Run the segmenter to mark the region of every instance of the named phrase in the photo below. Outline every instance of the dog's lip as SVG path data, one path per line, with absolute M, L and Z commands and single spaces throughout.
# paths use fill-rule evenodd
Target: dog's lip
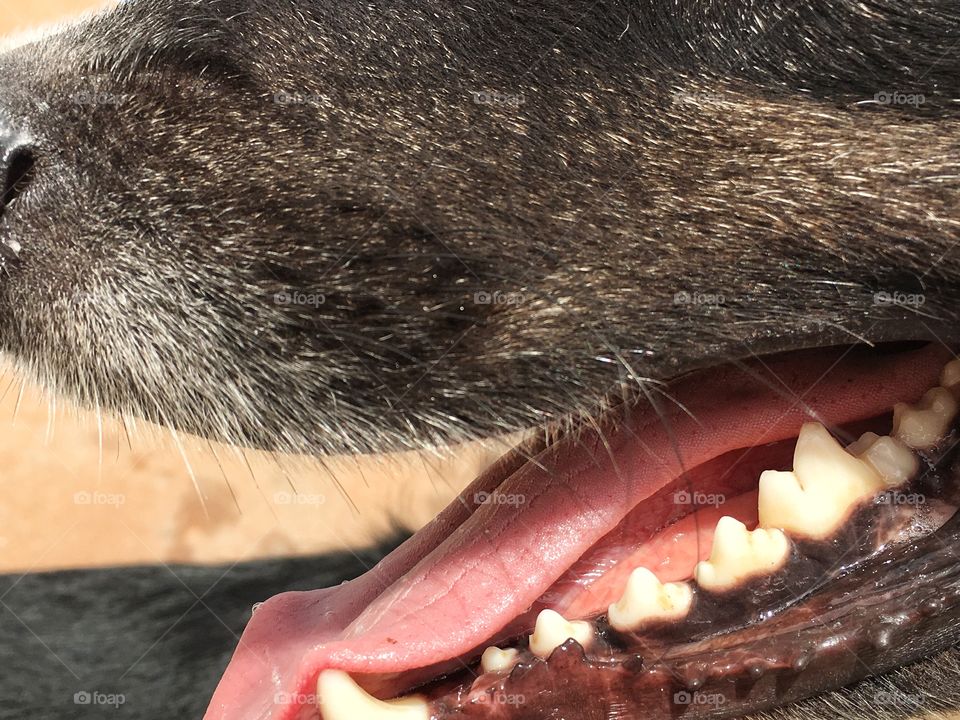
M 573 563 L 638 503 L 683 471 L 685 462 L 694 465 L 728 450 L 795 436 L 799 424 L 813 414 L 838 422 L 881 414 L 896 400 L 917 399 L 935 378 L 948 353 L 937 347 L 931 346 L 898 355 L 867 354 L 850 356 L 842 376 L 811 392 L 804 407 L 794 407 L 784 397 L 727 383 L 720 411 L 695 374 L 670 390 L 676 403 L 671 428 L 664 428 L 661 413 L 632 414 L 629 430 L 673 450 L 676 437 L 684 437 L 684 458 L 678 463 L 670 451 L 661 472 L 649 472 L 649 447 L 630 445 L 616 425 L 551 445 L 530 463 L 523 449 L 504 457 L 430 524 L 365 576 L 340 588 L 282 595 L 265 603 L 255 614 L 208 710 L 207 720 L 290 719 L 310 710 L 300 703 L 277 704 L 276 697 L 312 698 L 318 673 L 332 667 L 373 677 L 366 686 L 382 696 L 394 695 L 429 677 L 439 667 L 477 649 L 532 604 Z M 763 363 L 792 387 L 810 388 L 846 356 L 838 351 L 770 359 Z M 534 513 L 505 505 L 478 505 L 473 497 L 493 492 L 537 497 Z M 618 444 L 617 463 L 639 476 L 624 484 L 624 476 L 597 461 Z M 570 506 L 570 496 L 580 497 L 578 511 L 548 518 L 542 512 L 554 506 Z M 488 571 L 492 563 L 512 568 L 508 574 Z M 726 404 L 741 404 L 734 424 Z M 425 597 L 434 608 L 424 613 Z M 538 507 L 543 516 L 531 521 Z

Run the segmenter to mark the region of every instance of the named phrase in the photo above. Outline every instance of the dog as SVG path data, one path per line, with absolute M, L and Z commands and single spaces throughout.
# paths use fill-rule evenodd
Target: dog
M 310 455 L 386 453 L 527 432 L 528 438 L 423 533 L 351 556 L 255 563 L 232 568 L 160 568 L 90 571 L 10 578 L 3 589 L 3 718 L 200 717 L 223 720 L 362 717 L 605 718 L 673 717 L 892 718 L 959 709 L 950 522 L 936 513 L 950 506 L 950 375 L 922 402 L 957 340 L 960 299 L 960 9 L 949 0 L 707 3 L 630 0 L 442 3 L 239 0 L 133 0 L 84 21 L 7 48 L 0 57 L 4 197 L 0 228 L 0 334 L 3 350 L 48 390 L 85 406 L 239 446 Z M 938 470 L 917 497 L 933 498 L 906 542 L 882 546 L 891 555 L 829 576 L 821 594 L 798 591 L 776 608 L 798 639 L 763 646 L 759 627 L 729 617 L 800 580 L 781 553 L 775 582 L 759 571 L 721 583 L 722 560 L 709 555 L 686 626 L 647 615 L 642 631 L 618 628 L 611 613 L 552 616 L 561 555 L 565 568 L 609 531 L 606 510 L 646 486 L 615 480 L 656 462 L 621 462 L 651 437 L 674 478 L 695 470 L 690 438 L 734 406 L 753 435 L 721 451 L 777 444 L 775 472 L 790 473 L 783 450 L 832 442 L 802 421 L 820 418 L 840 437 L 857 422 L 888 415 L 896 400 L 891 454 Z M 864 548 L 849 537 L 783 532 L 784 519 L 763 537 L 808 560 Z M 425 583 L 447 572 L 457 581 L 420 600 L 447 608 L 435 624 L 405 602 L 404 576 Z M 495 538 L 503 569 L 491 586 L 467 573 L 468 550 L 483 558 L 480 537 Z M 763 412 L 790 397 L 789 429 Z M 341 591 L 311 595 L 357 576 L 383 556 L 385 562 Z M 463 615 L 450 620 L 449 599 L 468 586 Z M 509 647 L 477 667 L 482 641 Z M 802 393 L 825 376 L 831 392 L 812 399 Z M 839 418 L 830 398 L 843 396 L 857 411 Z M 947 417 L 932 440 L 920 418 Z M 766 505 L 760 483 L 760 519 L 785 510 Z M 564 506 L 564 489 L 577 487 L 578 507 Z M 734 659 L 721 648 L 724 636 L 744 651 Z M 70 676 L 73 665 L 88 668 L 95 682 Z M 694 494 L 711 489 L 695 472 Z M 808 620 L 838 616 L 831 628 Z

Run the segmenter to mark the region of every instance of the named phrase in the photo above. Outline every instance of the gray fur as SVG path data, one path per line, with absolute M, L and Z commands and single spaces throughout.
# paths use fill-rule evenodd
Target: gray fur
M 598 410 L 609 392 L 647 390 L 672 375 L 730 357 L 852 340 L 957 339 L 960 220 L 960 8 L 950 0 L 731 1 L 657 0 L 575 2 L 252 0 L 141 0 L 0 56 L 5 135 L 31 145 L 37 162 L 30 184 L 3 216 L 2 237 L 17 249 L 0 284 L 0 339 L 5 350 L 49 388 L 85 404 L 233 443 L 302 452 L 367 452 L 451 442 L 555 422 Z M 850 695 L 836 694 L 775 717 L 837 717 Z M 954 659 L 930 664 L 924 687 L 941 697 L 956 676 Z M 923 294 L 923 306 L 877 303 L 876 293 Z M 291 292 L 314 298 L 308 305 L 276 302 Z M 916 684 L 909 669 L 895 676 Z
M 483 436 L 596 410 L 603 392 L 733 356 L 833 341 L 913 337 L 952 333 L 957 302 L 958 174 L 958 11 L 953 1 L 780 3 L 604 2 L 589 7 L 552 0 L 526 4 L 148 0 L 129 4 L 90 23 L 15 50 L 0 61 L 7 122 L 34 140 L 38 166 L 33 184 L 6 216 L 6 230 L 23 248 L 0 294 L 3 345 L 44 384 L 79 401 L 236 443 L 310 452 L 373 451 Z M 928 299 L 919 322 L 913 308 L 876 306 L 877 291 L 923 292 Z M 873 102 L 883 92 L 925 96 L 919 107 Z M 279 305 L 275 294 L 323 295 L 323 305 Z M 723 304 L 676 303 L 682 292 L 723 298 Z M 115 100 L 93 105 L 76 103 L 77 92 Z M 480 304 L 475 294 L 487 292 L 514 303 Z M 277 104 L 277 93 L 294 94 L 305 104 Z

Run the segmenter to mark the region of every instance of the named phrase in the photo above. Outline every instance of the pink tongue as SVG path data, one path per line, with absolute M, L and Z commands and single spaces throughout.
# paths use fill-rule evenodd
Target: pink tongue
M 708 381 L 693 375 L 673 385 L 663 407 L 632 409 L 629 422 L 583 433 L 540 452 L 534 464 L 512 454 L 486 473 L 437 518 L 363 577 L 335 588 L 279 595 L 258 607 L 209 706 L 204 720 L 288 720 L 319 717 L 314 694 L 318 673 L 331 667 L 370 677 L 356 679 L 384 698 L 407 690 L 411 683 L 431 677 L 431 668 L 469 654 L 529 608 L 558 578 L 634 507 L 691 468 L 726 452 L 796 436 L 802 422 L 814 418 L 830 425 L 876 416 L 888 411 L 897 400 L 917 400 L 936 380 L 947 353 L 929 347 L 909 353 L 886 355 L 816 351 L 748 365 L 749 371 L 730 368 L 711 372 Z

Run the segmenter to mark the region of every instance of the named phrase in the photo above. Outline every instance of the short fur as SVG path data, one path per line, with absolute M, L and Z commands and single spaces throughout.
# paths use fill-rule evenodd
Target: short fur
M 3 217 L 3 234 L 14 243 L 0 288 L 0 343 L 49 388 L 87 404 L 233 443 L 300 452 L 374 452 L 482 437 L 595 413 L 610 391 L 653 392 L 661 379 L 727 358 L 847 340 L 957 339 L 960 292 L 960 52 L 960 7 L 951 0 L 811 0 L 728 0 L 476 1 L 138 0 L 84 24 L 0 55 L 5 136 L 34 153 L 30 183 Z M 830 718 L 838 699 L 808 705 Z M 929 664 L 933 673 L 946 673 L 953 663 Z M 923 302 L 885 302 L 901 294 Z

